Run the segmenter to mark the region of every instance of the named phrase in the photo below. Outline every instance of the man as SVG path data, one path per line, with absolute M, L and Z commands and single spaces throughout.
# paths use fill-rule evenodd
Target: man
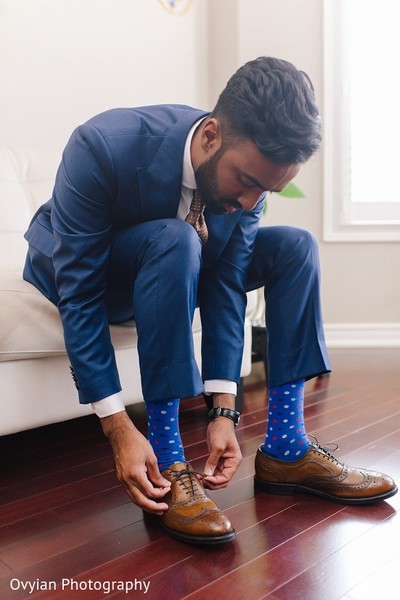
M 245 64 L 229 81 L 211 115 L 179 104 L 107 111 L 82 125 L 73 134 L 63 154 L 51 199 L 35 214 L 26 236 L 30 246 L 23 276 L 57 304 L 64 327 L 65 341 L 81 403 L 91 403 L 111 444 L 118 478 L 124 483 L 132 500 L 146 511 L 156 514 L 167 533 L 183 541 L 218 544 L 235 538 L 233 526 L 206 494 L 204 487 L 217 490 L 228 484 L 242 460 L 234 429 L 238 421 L 235 399 L 243 348 L 243 328 L 247 290 L 265 286 L 268 325 L 269 403 L 266 437 L 256 456 L 256 482 L 261 489 L 276 493 L 290 493 L 298 489 L 340 502 L 365 503 L 385 499 L 398 491 L 393 481 L 383 474 L 354 469 L 340 463 L 307 436 L 303 424 L 304 381 L 329 371 L 320 311 L 318 251 L 315 239 L 306 231 L 289 227 L 258 227 L 267 192 L 283 190 L 320 146 L 320 119 L 309 77 L 286 61 L 263 57 Z M 143 393 L 148 417 L 148 441 L 134 426 L 124 409 L 108 324 L 132 319 L 136 321 Z M 186 462 L 179 431 L 179 398 L 197 395 L 204 390 L 214 398 L 208 430 L 209 455 L 202 475 L 195 474 Z M 191 324 L 196 303 L 200 307 L 202 322 L 202 376 L 193 357 Z

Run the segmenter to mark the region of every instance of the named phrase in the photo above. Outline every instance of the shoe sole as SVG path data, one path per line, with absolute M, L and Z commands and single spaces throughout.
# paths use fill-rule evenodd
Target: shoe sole
M 236 533 L 234 529 L 226 534 L 218 536 L 198 536 L 186 534 L 173 530 L 167 527 L 160 520 L 159 522 L 160 526 L 164 532 L 168 534 L 169 536 L 186 543 L 200 545 L 216 545 L 226 543 L 232 541 L 236 538 Z
M 349 498 L 336 496 L 304 486 L 296 484 L 288 484 L 268 483 L 256 477 L 254 477 L 255 488 L 260 491 L 266 492 L 277 495 L 292 495 L 296 493 L 304 493 L 314 495 L 337 503 L 353 505 L 363 505 L 372 504 L 389 498 L 395 495 L 398 490 L 397 486 L 391 490 L 383 494 L 364 498 Z

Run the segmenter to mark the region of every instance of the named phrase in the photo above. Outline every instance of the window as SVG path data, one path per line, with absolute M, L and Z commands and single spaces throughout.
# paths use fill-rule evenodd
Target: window
M 400 241 L 400 117 L 399 85 L 400 35 L 398 29 L 400 18 L 400 0 L 325 0 L 324 7 L 324 206 L 324 237 L 326 241 Z

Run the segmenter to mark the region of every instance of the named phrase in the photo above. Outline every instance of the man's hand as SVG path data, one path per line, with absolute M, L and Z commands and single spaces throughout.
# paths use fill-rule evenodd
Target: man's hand
M 240 448 L 236 438 L 233 421 L 225 417 L 219 417 L 209 422 L 207 433 L 207 440 L 210 453 L 203 472 L 208 476 L 201 481 L 205 488 L 216 490 L 226 487 L 232 478 L 240 464 L 242 459 Z M 235 409 L 235 396 L 228 394 L 214 394 L 214 406 Z
M 155 501 L 162 498 L 170 489 L 171 483 L 161 476 L 155 455 L 151 446 L 144 436 L 136 429 L 126 412 L 123 411 L 101 419 L 102 428 L 111 445 L 115 462 L 116 474 L 119 481 L 125 484 L 128 494 L 134 503 L 146 511 L 160 516 L 169 506 L 165 503 Z

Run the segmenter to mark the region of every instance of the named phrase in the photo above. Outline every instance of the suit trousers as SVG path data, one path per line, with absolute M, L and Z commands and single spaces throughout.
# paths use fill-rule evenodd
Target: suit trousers
M 197 301 L 197 291 L 201 269 L 201 243 L 194 229 L 187 223 L 178 219 L 161 219 L 136 225 L 117 232 L 113 236 L 106 301 L 110 323 L 118 323 L 135 318 L 138 335 L 138 348 L 144 398 L 151 401 L 196 395 L 202 392 L 203 384 L 194 356 L 191 324 Z M 320 301 L 320 274 L 317 241 L 307 230 L 285 227 L 261 227 L 257 235 L 254 252 L 247 273 L 247 290 L 265 287 L 269 378 L 269 385 L 278 385 L 303 378 L 307 379 L 330 371 L 324 337 Z

